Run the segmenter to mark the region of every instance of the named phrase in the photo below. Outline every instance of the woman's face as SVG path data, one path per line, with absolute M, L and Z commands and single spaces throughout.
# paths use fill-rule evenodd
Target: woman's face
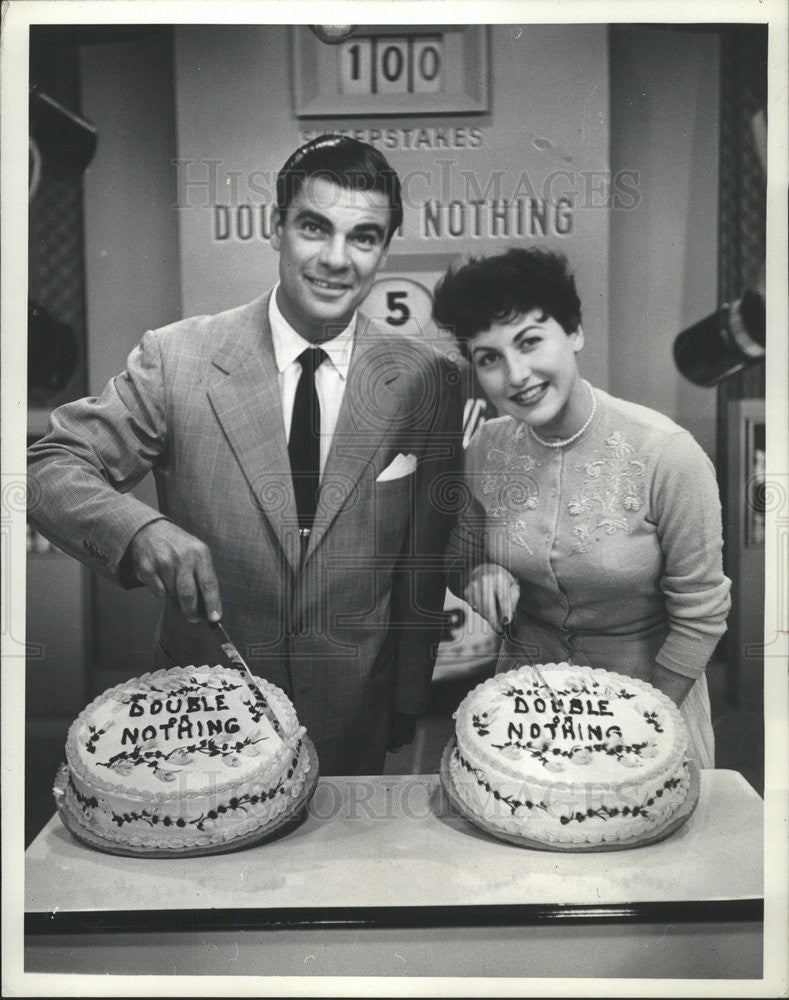
M 579 429 L 588 415 L 588 394 L 579 378 L 576 356 L 583 346 L 584 336 L 581 327 L 568 334 L 554 318 L 537 308 L 515 318 L 493 324 L 489 329 L 474 336 L 469 343 L 471 359 L 483 389 L 500 414 L 507 414 L 538 429 L 545 436 L 566 437 Z

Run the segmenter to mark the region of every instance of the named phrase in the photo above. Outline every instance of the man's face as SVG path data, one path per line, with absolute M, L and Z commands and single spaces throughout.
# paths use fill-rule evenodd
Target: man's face
M 280 253 L 277 303 L 284 317 L 306 339 L 316 342 L 336 336 L 346 326 L 359 303 L 366 297 L 387 254 L 385 242 L 390 218 L 389 201 L 383 193 L 348 190 L 323 177 L 312 177 L 307 179 L 288 208 L 284 219 L 276 215 L 270 243 Z

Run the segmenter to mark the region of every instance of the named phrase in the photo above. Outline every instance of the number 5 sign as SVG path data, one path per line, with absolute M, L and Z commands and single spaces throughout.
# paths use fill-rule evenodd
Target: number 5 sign
M 424 286 L 410 278 L 384 277 L 375 282 L 361 308 L 363 313 L 391 332 L 399 332 L 434 341 L 441 339 L 452 340 L 449 336 L 439 332 L 432 318 L 432 297 Z

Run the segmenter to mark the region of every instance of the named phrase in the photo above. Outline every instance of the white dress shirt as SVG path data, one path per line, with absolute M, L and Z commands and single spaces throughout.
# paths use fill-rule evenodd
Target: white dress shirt
M 330 340 L 314 345 L 299 335 L 283 316 L 276 302 L 277 284 L 270 298 L 269 307 L 269 318 L 278 373 L 278 380 L 286 438 L 289 439 L 295 395 L 302 368 L 297 358 L 304 350 L 312 346 L 320 346 L 328 357 L 315 372 L 315 382 L 321 413 L 320 470 L 323 474 L 337 422 L 344 394 L 353 346 L 356 317 L 356 312 L 347 326 L 340 334 Z

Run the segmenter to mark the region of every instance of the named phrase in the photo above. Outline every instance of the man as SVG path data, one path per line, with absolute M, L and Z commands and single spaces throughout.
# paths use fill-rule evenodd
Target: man
M 30 449 L 30 472 L 41 498 L 29 515 L 34 524 L 61 547 L 128 588 L 142 583 L 165 600 L 155 651 L 156 667 L 221 662 L 217 635 L 205 622 L 220 618 L 253 670 L 288 692 L 318 751 L 322 773 L 381 773 L 386 751 L 413 739 L 415 717 L 426 708 L 445 592 L 442 557 L 452 520 L 452 482 L 460 463 L 461 395 L 457 369 L 427 343 L 387 333 L 356 312 L 387 256 L 389 244 L 402 219 L 399 180 L 377 149 L 355 140 L 334 136 L 315 139 L 294 153 L 278 176 L 272 244 L 279 255 L 279 282 L 271 294 L 219 315 L 187 319 L 147 334 L 129 357 L 126 371 L 109 383 L 100 397 L 66 405 L 53 413 L 49 435 Z M 126 493 L 152 468 L 160 507 L 156 511 Z

